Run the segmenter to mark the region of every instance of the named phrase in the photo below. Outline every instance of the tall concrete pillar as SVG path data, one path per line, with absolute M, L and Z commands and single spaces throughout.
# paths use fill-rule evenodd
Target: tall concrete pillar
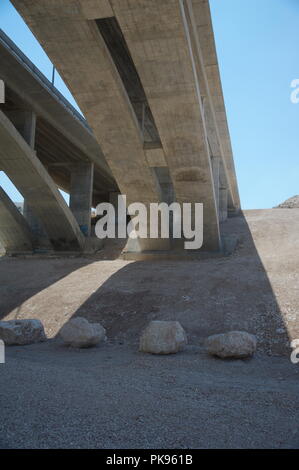
M 36 115 L 33 111 L 25 110 L 14 110 L 16 111 L 9 112 L 8 116 L 11 121 L 27 143 L 34 151 L 35 148 L 36 120 Z M 26 200 L 24 199 L 23 214 L 30 228 L 34 238 L 35 245 L 43 246 L 45 248 L 50 248 L 50 243 L 47 236 L 45 231 L 39 219 L 35 215 L 29 206 Z
M 20 134 L 6 115 L 0 109 L 0 166 L 27 201 L 29 206 L 41 222 L 47 234 L 53 248 L 58 251 L 73 250 L 77 251 L 84 249 L 84 238 L 75 219 L 58 190 L 57 187 L 32 149 Z
M 71 171 L 70 200 L 70 208 L 83 234 L 88 237 L 91 233 L 91 215 L 92 199 L 93 183 L 94 167 L 93 163 L 86 162 L 88 163 L 79 163 L 72 166 Z
M 227 220 L 228 216 L 228 189 L 226 188 L 221 187 L 219 191 L 219 216 L 220 222 L 223 222 Z
M 40 221 L 36 216 L 28 204 L 26 199 L 24 199 L 23 211 L 23 215 L 29 226 L 33 237 L 35 247 L 43 249 L 51 249 L 51 244 L 43 226 Z
M 23 110 L 19 109 L 19 110 L 10 111 L 6 113 L 8 117 L 18 131 L 22 136 L 29 146 L 33 149 L 35 148 L 35 143 L 36 121 L 36 115 L 33 111 Z
M 5 249 L 7 253 L 33 252 L 33 239 L 28 225 L 26 221 L 15 205 L 0 186 L 0 240 L 1 244 Z
M 215 194 L 216 201 L 218 212 L 219 215 L 219 208 L 220 188 L 220 164 L 221 158 L 219 157 L 212 157 L 212 164 L 213 178 Z

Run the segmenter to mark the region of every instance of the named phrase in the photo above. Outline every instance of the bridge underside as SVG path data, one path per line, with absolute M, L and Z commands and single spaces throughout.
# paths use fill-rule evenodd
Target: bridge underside
M 70 0 L 66 2 L 59 0 L 33 2 L 29 0 L 12 0 L 14 4 L 40 42 L 66 82 L 92 129 L 120 191 L 127 196 L 127 202 L 141 202 L 147 205 L 153 202 L 201 202 L 204 206 L 204 250 L 218 251 L 221 247 L 220 224 L 227 216 L 227 212 L 239 211 L 240 205 L 227 125 L 208 3 L 203 0 L 97 0 Z M 140 249 L 159 249 L 158 241 L 147 240 Z M 160 248 L 164 250 L 165 244 L 161 243 Z
M 0 165 L 3 170 L 19 190 L 42 223 L 45 230 L 54 249 L 59 251 L 72 250 L 82 250 L 84 246 L 84 239 L 76 220 L 57 188 L 55 184 L 37 157 L 32 149 L 6 116 L 0 110 Z M 14 216 L 12 209 L 11 216 Z

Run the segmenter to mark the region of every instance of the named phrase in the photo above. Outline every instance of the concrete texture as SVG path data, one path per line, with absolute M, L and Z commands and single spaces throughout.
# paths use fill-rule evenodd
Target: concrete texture
M 179 203 L 190 202 L 202 202 L 204 206 L 204 248 L 216 251 L 220 248 L 220 239 L 211 165 L 198 85 L 198 79 L 193 63 L 193 52 L 188 41 L 189 30 L 184 20 L 179 2 L 169 0 L 161 2 L 157 0 L 150 0 L 146 2 L 147 10 L 146 21 L 144 21 L 144 2 L 137 2 L 132 6 L 123 1 L 113 0 L 112 5 L 123 32 L 142 82 L 158 129 L 174 188 L 176 199 Z
M 188 0 L 187 4 L 191 4 L 191 9 L 197 29 L 198 39 L 201 46 L 202 57 L 209 89 L 210 95 L 218 132 L 221 138 L 220 143 L 224 162 L 225 172 L 229 190 L 229 206 L 231 210 L 238 210 L 240 207 L 240 201 L 230 138 L 226 115 L 223 93 L 221 83 L 214 36 L 209 4 L 208 0 Z
M 204 250 L 218 251 L 221 245 L 218 212 L 218 203 L 212 171 L 211 157 L 221 157 L 230 210 L 238 211 L 240 206 L 218 69 L 208 2 L 166 0 L 162 3 L 155 0 L 140 0 L 133 3 L 116 0 L 96 2 L 70 0 L 67 6 L 60 0 L 49 2 L 42 0 L 38 5 L 28 0 L 24 1 L 14 0 L 14 4 L 39 40 L 68 85 L 93 130 L 121 192 L 127 195 L 128 203 L 139 201 L 147 204 L 163 200 L 164 193 L 157 169 L 167 168 L 169 175 L 167 194 L 173 194 L 173 198 L 180 202 L 202 202 L 204 206 Z M 149 240 L 142 242 L 141 250 L 165 249 L 165 244 Z M 143 16 L 146 8 L 146 22 Z
M 26 200 L 28 204 L 35 214 L 41 221 L 46 232 L 55 250 L 81 250 L 84 246 L 84 238 L 74 217 L 54 183 L 38 159 L 33 151 L 2 111 L 0 111 L 0 164 L 1 168 L 15 185 Z
M 33 248 L 33 237 L 28 224 L 23 216 L 1 187 L 0 188 L 0 243 L 7 253 L 28 252 L 32 252 Z
M 76 111 L 64 97 L 4 33 L 0 30 L 0 59 L 1 63 L 0 78 L 5 81 L 6 91 L 6 102 L 1 105 L 1 109 L 14 123 L 25 139 L 29 143 L 22 131 L 22 122 L 18 124 L 18 120 L 21 112 L 28 114 L 33 111 L 36 117 L 35 149 L 40 160 L 48 170 L 56 183 L 68 193 L 70 189 L 70 166 L 75 163 L 82 163 L 93 162 L 95 166 L 95 179 L 93 189 L 93 201 L 95 205 L 107 199 L 107 195 L 110 191 L 118 189 L 113 177 L 100 148 L 92 132 L 82 115 Z
M 70 199 L 70 208 L 83 234 L 88 237 L 91 233 L 91 218 L 92 196 L 94 173 L 94 165 L 90 163 L 86 163 L 84 164 L 80 163 L 71 167 Z

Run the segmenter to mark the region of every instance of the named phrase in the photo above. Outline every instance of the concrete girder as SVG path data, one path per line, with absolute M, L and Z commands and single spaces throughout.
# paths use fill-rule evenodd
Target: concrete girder
M 141 130 L 128 95 L 105 42 L 99 30 L 95 21 L 88 21 L 85 16 L 86 11 L 78 1 L 71 0 L 66 4 L 60 0 L 50 2 L 42 0 L 37 4 L 30 1 L 21 2 L 17 0 L 13 3 L 28 23 L 67 84 L 91 127 L 114 177 L 121 193 L 126 195 L 128 205 L 134 202 L 140 202 L 149 207 L 150 203 L 161 201 L 162 196 L 161 187 L 154 171 L 149 167 Z M 166 240 L 154 240 L 148 239 L 140 241 L 141 249 L 150 249 L 157 250 L 166 248 Z M 101 6 L 105 3 L 100 1 L 97 5 L 97 12 Z
M 215 250 L 220 249 L 220 235 L 211 164 L 197 73 L 190 29 L 185 19 L 181 3 L 176 0 L 141 0 L 129 3 L 122 0 L 111 0 L 114 12 L 122 30 L 142 82 L 160 137 L 174 188 L 176 199 L 179 203 L 190 202 L 202 202 L 204 206 L 204 249 Z M 144 16 L 146 10 L 146 22 Z
M 188 0 L 192 5 L 193 14 L 197 27 L 198 38 L 201 45 L 202 56 L 210 92 L 218 130 L 220 136 L 223 153 L 223 157 L 225 164 L 225 171 L 228 182 L 228 193 L 229 209 L 237 212 L 240 208 L 240 200 L 230 138 L 222 89 L 216 49 L 209 3 L 207 0 Z
M 1 168 L 19 190 L 41 222 L 55 250 L 80 250 L 84 248 L 84 238 L 74 217 L 53 181 L 37 157 L 35 153 L 26 142 L 2 111 L 0 111 L 0 160 Z
M 128 203 L 138 201 L 146 203 L 161 201 L 161 186 L 157 177 L 156 167 L 167 167 L 174 189 L 176 200 L 180 202 L 204 202 L 204 248 L 217 251 L 221 244 L 220 240 L 216 177 L 214 185 L 211 157 L 220 158 L 220 185 L 226 187 L 230 208 L 237 211 L 240 206 L 218 68 L 208 2 L 197 0 L 89 0 L 70 0 L 66 3 L 62 0 L 42 0 L 37 3 L 30 0 L 11 0 L 41 43 L 68 85 L 92 128 L 121 192 L 127 195 Z M 123 36 L 140 78 L 159 136 L 156 146 L 149 150 L 145 148 L 136 111 L 126 84 L 128 70 L 119 71 L 119 55 L 115 57 L 99 24 L 103 21 L 105 30 L 110 28 L 108 18 L 117 21 L 122 31 L 112 31 Z M 201 20 L 200 12 L 206 15 Z
M 2 188 L 0 186 L 0 240 L 1 244 L 5 249 L 7 253 L 14 253 L 33 252 L 33 238 L 28 224 L 23 216 Z

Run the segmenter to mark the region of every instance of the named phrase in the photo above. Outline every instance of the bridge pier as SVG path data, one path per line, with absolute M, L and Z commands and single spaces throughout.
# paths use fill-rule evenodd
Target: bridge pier
M 4 113 L 0 110 L 0 163 L 3 170 L 21 193 L 34 213 L 42 223 L 54 249 L 60 251 L 73 250 L 75 251 L 84 249 L 84 238 L 75 219 L 53 181 L 32 149 L 24 139 Z
M 33 238 L 28 224 L 23 216 L 1 187 L 0 188 L 0 240 L 1 244 L 5 249 L 7 253 L 15 253 L 32 252 L 33 248 Z
M 153 202 L 203 203 L 204 241 L 202 251 L 221 251 L 220 220 L 227 218 L 227 206 L 238 209 L 239 199 L 220 80 L 208 2 L 201 0 L 146 0 L 146 19 L 144 15 L 144 2 L 125 2 L 121 0 L 111 0 L 107 2 L 86 2 L 82 0 L 69 0 L 67 8 L 60 0 L 41 0 L 38 6 L 29 0 L 11 0 L 30 26 L 63 77 L 93 130 L 121 193 L 127 196 L 127 203 L 141 202 L 147 207 Z M 167 249 L 163 240 L 149 240 L 130 241 L 130 249 L 143 251 Z M 74 73 L 74 64 L 81 64 Z
M 70 208 L 79 226 L 82 233 L 87 237 L 89 237 L 91 233 L 91 218 L 92 196 L 93 184 L 94 168 L 94 164 L 89 162 L 84 163 L 73 164 L 70 169 L 71 173 L 70 196 Z

